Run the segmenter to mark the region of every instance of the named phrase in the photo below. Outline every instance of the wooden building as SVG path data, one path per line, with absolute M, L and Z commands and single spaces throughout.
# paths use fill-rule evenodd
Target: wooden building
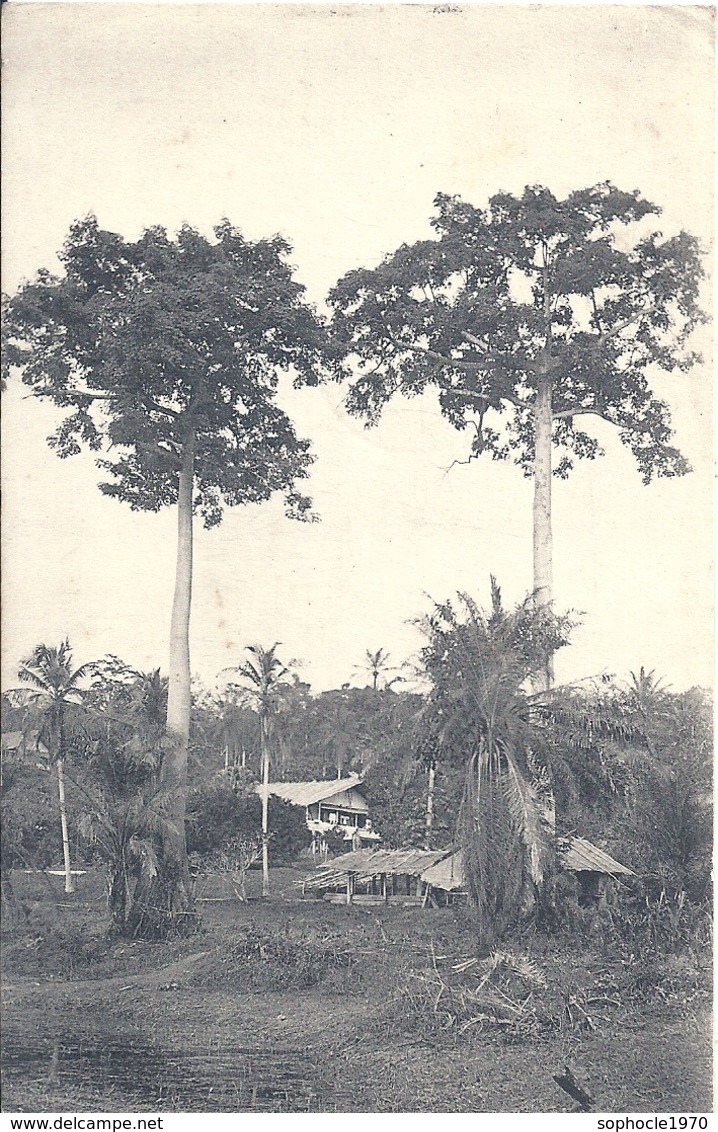
M 380 836 L 373 830 L 367 801 L 362 787 L 363 779 L 358 775 L 352 775 L 342 779 L 299 782 L 274 782 L 269 784 L 269 794 L 304 809 L 308 829 L 312 835 L 313 846 L 319 846 L 329 832 L 337 830 L 343 834 L 345 842 L 362 845 L 375 843 L 381 840 Z M 262 788 L 258 786 L 256 791 L 260 792 Z
M 575 874 L 580 887 L 579 903 L 585 906 L 595 905 L 602 906 L 605 902 L 610 887 L 616 883 L 621 876 L 629 877 L 634 875 L 632 871 L 586 839 L 574 837 L 567 840 L 559 849 L 560 861 L 563 869 Z

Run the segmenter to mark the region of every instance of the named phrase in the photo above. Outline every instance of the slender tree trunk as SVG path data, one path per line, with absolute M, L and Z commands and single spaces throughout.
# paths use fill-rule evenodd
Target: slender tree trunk
M 160 868 L 153 876 L 142 875 L 133 896 L 133 905 L 127 918 L 125 931 L 132 936 L 150 938 L 164 937 L 170 929 L 188 926 L 192 923 L 192 897 L 186 850 L 185 825 L 188 750 L 191 707 L 189 637 L 192 579 L 193 535 L 192 526 L 194 463 L 194 434 L 191 430 L 184 443 L 178 490 L 178 534 L 175 585 L 170 632 L 168 700 L 166 730 L 170 740 L 162 760 L 161 781 L 167 792 L 166 820 L 162 830 Z
M 192 586 L 193 540 L 194 432 L 185 441 L 178 489 L 178 533 L 175 587 L 171 619 L 169 678 L 167 716 L 167 733 L 174 741 L 163 761 L 163 779 L 172 790 L 171 823 L 163 840 L 165 850 L 178 872 L 172 911 L 187 911 L 190 904 L 190 891 L 185 838 L 185 824 L 187 769 L 191 707 L 189 634 Z
M 552 347 L 552 326 L 551 299 L 548 269 L 545 265 L 543 275 L 545 340 L 543 355 L 538 375 L 535 409 L 534 498 L 533 531 L 534 594 L 537 606 L 549 606 L 553 601 L 553 551 L 552 528 L 552 443 L 553 423 L 552 382 L 550 374 Z M 538 805 L 539 812 L 555 854 L 555 797 L 552 783 L 546 795 Z M 548 656 L 544 670 L 536 682 L 536 691 L 549 691 L 554 683 L 554 656 Z M 541 884 L 540 889 L 542 893 L 545 886 Z
M 539 377 L 535 411 L 534 505 L 533 510 L 533 547 L 534 589 L 537 603 L 541 605 L 550 604 L 553 594 L 551 507 L 551 468 L 552 405 L 550 380 L 543 374 Z
M 552 380 L 550 376 L 550 361 L 552 357 L 552 310 L 550 306 L 550 291 L 548 269 L 544 266 L 544 317 L 546 329 L 546 340 L 537 372 L 536 402 L 533 411 L 533 591 L 537 607 L 548 606 L 554 599 L 554 548 L 552 526 L 552 437 L 554 426 L 554 411 L 552 401 Z M 554 659 L 549 656 L 536 691 L 547 692 L 554 682 Z
M 428 780 L 427 801 L 425 819 L 425 847 L 427 850 L 431 849 L 434 803 L 434 796 L 436 765 L 435 760 L 432 758 L 429 765 L 428 774 Z
M 60 816 L 62 837 L 65 878 L 65 892 L 71 895 L 75 890 L 71 869 L 70 847 L 67 820 L 64 778 L 64 758 L 57 758 L 56 762 Z
M 261 749 L 262 771 L 262 897 L 270 897 L 268 845 L 269 841 L 268 818 L 269 792 L 269 720 L 267 715 L 263 715 L 261 722 Z

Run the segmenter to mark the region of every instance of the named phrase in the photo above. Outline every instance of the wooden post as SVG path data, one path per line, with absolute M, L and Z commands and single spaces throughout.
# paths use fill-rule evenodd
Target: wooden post
M 431 849 L 433 817 L 436 762 L 432 756 L 429 766 L 428 773 L 428 781 L 427 800 L 425 816 L 425 836 L 424 845 L 427 850 Z
M 387 878 L 386 874 L 381 874 L 381 894 L 385 902 L 388 903 L 388 891 Z

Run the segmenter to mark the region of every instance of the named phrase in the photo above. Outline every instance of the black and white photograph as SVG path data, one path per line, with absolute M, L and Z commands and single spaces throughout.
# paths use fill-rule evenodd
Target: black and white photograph
M 713 857 L 715 8 L 707 5 L 418 3 L 87 3 L 10 0 L 2 4 L 2 1113 L 129 1115 L 123 1128 L 171 1130 L 181 1114 L 230 1114 L 567 1114 L 593 1128 L 707 1129 L 713 1106 Z

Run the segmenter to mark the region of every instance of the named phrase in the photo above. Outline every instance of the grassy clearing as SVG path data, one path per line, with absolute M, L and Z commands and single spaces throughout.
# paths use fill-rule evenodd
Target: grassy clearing
M 277 870 L 271 901 L 242 904 L 210 899 L 204 903 L 202 929 L 191 938 L 154 944 L 107 940 L 104 935 L 102 877 L 82 876 L 74 902 L 63 897 L 61 878 L 18 876 L 16 886 L 28 909 L 27 921 L 6 925 L 4 943 L 4 1107 L 6 1111 L 447 1111 L 571 1111 L 576 1106 L 552 1079 L 568 1061 L 589 1084 L 597 1109 L 605 1111 L 705 1111 L 710 1109 L 710 954 L 686 950 L 656 958 L 629 954 L 607 939 L 536 936 L 512 942 L 498 960 L 466 962 L 475 952 L 475 933 L 467 910 L 368 909 L 299 900 L 296 870 Z M 250 875 L 250 897 L 260 878 Z

